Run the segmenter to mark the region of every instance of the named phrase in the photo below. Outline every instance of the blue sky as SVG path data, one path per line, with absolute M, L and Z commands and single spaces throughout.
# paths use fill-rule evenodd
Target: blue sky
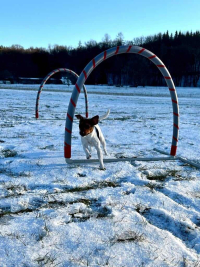
M 46 48 L 50 45 L 63 45 L 77 47 L 79 41 L 84 43 L 92 39 L 99 42 L 107 32 L 110 36 L 114 40 L 119 32 L 123 33 L 125 40 L 132 40 L 136 37 L 152 35 L 161 32 L 166 32 L 173 33 L 177 30 L 183 32 L 200 30 L 200 0 L 170 0 L 166 1 L 158 0 L 145 0 L 141 1 L 129 0 L 120 1 L 108 0 L 104 1 L 86 0 L 33 0 L 0 0 L 0 45 L 9 46 L 16 44 L 22 45 L 25 48 L 32 47 L 42 47 Z

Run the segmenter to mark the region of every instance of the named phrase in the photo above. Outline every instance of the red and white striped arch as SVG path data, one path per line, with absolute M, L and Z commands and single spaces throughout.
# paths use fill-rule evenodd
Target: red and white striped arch
M 36 101 L 35 116 L 37 120 L 39 117 L 39 103 L 40 95 L 45 84 L 53 75 L 59 72 L 66 72 L 71 74 L 77 78 L 79 77 L 76 73 L 69 69 L 63 68 L 59 68 L 52 71 L 45 77 L 40 85 L 37 95 Z M 87 91 L 85 85 L 83 85 L 83 87 L 85 98 L 85 106 L 86 118 L 88 118 L 88 104 Z
M 171 76 L 163 62 L 153 53 L 146 49 L 138 46 L 118 46 L 107 50 L 98 55 L 90 61 L 81 73 L 74 87 L 71 98 L 69 103 L 67 115 L 66 120 L 65 131 L 64 154 L 64 158 L 71 158 L 71 137 L 73 121 L 76 105 L 81 89 L 86 81 L 88 77 L 94 69 L 96 67 L 102 62 L 108 58 L 118 54 L 129 53 L 133 53 L 138 54 L 147 58 L 153 62 L 158 68 L 162 74 L 164 78 L 169 89 L 170 94 L 172 103 L 173 111 L 173 133 L 172 137 L 171 150 L 170 155 L 175 156 L 176 154 L 178 141 L 179 129 L 179 111 L 178 100 L 176 90 Z

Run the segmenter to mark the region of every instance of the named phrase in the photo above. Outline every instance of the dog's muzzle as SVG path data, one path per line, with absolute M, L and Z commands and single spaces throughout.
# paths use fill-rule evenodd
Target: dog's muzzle
M 85 133 L 80 131 L 80 133 L 79 131 L 80 135 L 84 137 L 85 135 Z

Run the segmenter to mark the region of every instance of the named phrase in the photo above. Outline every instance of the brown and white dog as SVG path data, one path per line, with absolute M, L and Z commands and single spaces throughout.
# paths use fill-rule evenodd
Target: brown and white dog
M 98 158 L 100 163 L 100 168 L 101 170 L 105 170 L 103 162 L 103 157 L 100 144 L 101 145 L 102 144 L 105 155 L 108 155 L 106 148 L 106 143 L 104 137 L 100 128 L 97 124 L 102 120 L 107 118 L 110 112 L 110 110 L 108 110 L 108 111 L 104 116 L 100 117 L 97 115 L 90 119 L 85 118 L 80 115 L 75 115 L 76 117 L 79 121 L 79 127 L 81 138 L 81 140 L 85 154 L 86 154 L 86 158 L 89 159 L 91 158 L 91 147 L 95 147 L 97 151 Z

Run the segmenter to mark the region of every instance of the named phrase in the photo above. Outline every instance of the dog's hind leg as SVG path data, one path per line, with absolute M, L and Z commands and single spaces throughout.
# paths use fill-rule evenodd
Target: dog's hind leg
M 106 147 L 106 143 L 104 137 L 101 137 L 101 140 L 100 140 L 103 147 L 103 148 L 105 155 L 108 155 Z
M 104 143 L 103 146 L 103 148 L 105 155 L 108 155 L 108 153 L 106 149 L 106 143 Z

